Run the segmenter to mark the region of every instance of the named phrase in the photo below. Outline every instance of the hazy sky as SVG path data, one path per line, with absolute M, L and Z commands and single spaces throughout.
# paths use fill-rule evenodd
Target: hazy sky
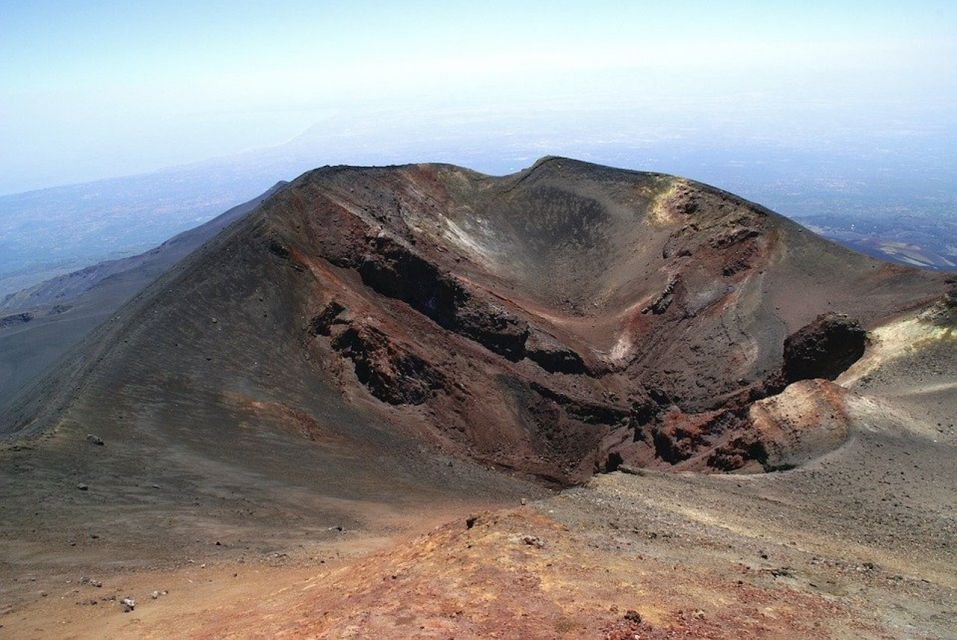
M 498 118 L 535 116 L 547 139 L 548 118 L 563 112 L 589 113 L 611 133 L 626 120 L 654 112 L 662 130 L 693 124 L 698 136 L 729 128 L 767 144 L 798 145 L 802 137 L 831 136 L 846 128 L 909 132 L 954 143 L 957 130 L 957 2 L 600 2 L 343 2 L 19 2 L 0 0 L 0 193 L 134 173 L 283 142 L 329 116 L 374 128 L 382 109 L 399 109 L 426 124 L 435 112 L 464 109 Z M 383 124 L 382 139 L 399 134 Z M 602 123 L 601 114 L 611 108 L 615 116 Z

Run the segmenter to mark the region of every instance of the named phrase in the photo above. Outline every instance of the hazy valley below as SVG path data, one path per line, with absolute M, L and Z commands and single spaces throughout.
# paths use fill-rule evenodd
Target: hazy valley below
M 312 167 L 329 164 L 386 164 L 412 157 L 460 164 L 498 175 L 515 171 L 540 156 L 543 150 L 633 169 L 663 171 L 717 185 L 768 206 L 834 240 L 884 259 L 936 269 L 957 269 L 957 251 L 953 239 L 957 230 L 957 147 L 951 140 L 936 138 L 933 129 L 920 134 L 923 145 L 910 140 L 891 155 L 880 146 L 896 144 L 894 138 L 870 139 L 863 125 L 832 138 L 816 138 L 811 149 L 806 141 L 782 139 L 762 141 L 740 130 L 745 123 L 730 122 L 720 136 L 713 138 L 690 122 L 679 128 L 659 111 L 649 111 L 648 118 L 633 117 L 628 129 L 609 131 L 602 123 L 606 117 L 621 121 L 628 112 L 565 107 L 540 120 L 513 112 L 451 109 L 435 113 L 425 129 L 403 111 L 329 116 L 288 143 L 148 174 L 0 196 L 0 298 L 52 277 L 106 260 L 140 253 L 263 192 L 278 180 L 290 180 Z M 829 158 L 823 166 L 817 161 L 822 152 Z M 486 132 L 473 137 L 467 131 Z

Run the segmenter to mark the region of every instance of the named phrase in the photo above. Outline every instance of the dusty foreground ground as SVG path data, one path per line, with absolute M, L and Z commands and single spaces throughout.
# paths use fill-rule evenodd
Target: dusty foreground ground
M 376 537 L 342 532 L 340 541 L 298 546 L 290 554 L 249 553 L 239 560 L 217 547 L 171 569 L 104 569 L 93 577 L 102 587 L 80 583 L 81 574 L 65 566 L 39 574 L 19 568 L 4 576 L 5 601 L 0 630 L 2 637 L 121 638 L 272 638 L 276 637 L 577 638 L 951 638 L 957 636 L 957 574 L 954 428 L 947 423 L 937 439 L 886 434 L 878 421 L 871 433 L 859 433 L 843 448 L 805 469 L 760 476 L 631 475 L 618 473 L 598 477 L 586 487 L 523 505 L 479 511 L 447 506 L 405 520 L 392 536 Z M 119 599 L 135 597 L 136 610 L 124 614 Z M 478 516 L 471 528 L 466 525 L 469 513 Z

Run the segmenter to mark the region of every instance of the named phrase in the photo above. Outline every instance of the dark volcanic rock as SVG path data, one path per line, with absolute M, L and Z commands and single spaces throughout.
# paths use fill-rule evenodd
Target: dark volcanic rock
M 525 352 L 528 358 L 534 361 L 547 371 L 574 374 L 580 374 L 585 372 L 585 366 L 583 360 L 575 351 L 563 345 L 554 337 L 539 330 L 532 330 L 525 345 Z
M 314 335 L 330 336 L 331 331 L 332 324 L 342 324 L 346 321 L 340 317 L 347 310 L 344 306 L 333 300 L 329 302 L 323 310 L 311 320 L 309 330 Z
M 359 269 L 363 281 L 381 294 L 402 300 L 434 321 L 442 327 L 473 339 L 492 351 L 515 361 L 524 357 L 525 342 L 529 331 L 527 323 L 516 318 L 498 305 L 472 293 L 453 276 L 442 272 L 439 268 L 396 240 L 380 234 L 372 240 L 373 251 L 364 256 Z
M 660 294 L 648 305 L 642 309 L 642 313 L 652 313 L 658 315 L 663 314 L 671 304 L 675 288 L 680 281 L 680 275 L 674 275 L 669 280 L 667 284 Z
M 744 228 L 738 227 L 730 229 L 715 236 L 708 242 L 712 247 L 720 249 L 728 247 L 759 235 L 761 234 L 758 230 L 751 228 Z
M 858 322 L 840 314 L 828 313 L 819 316 L 812 322 L 787 338 L 784 345 L 784 364 L 783 371 L 788 382 L 816 378 L 834 379 L 862 356 L 866 347 L 867 334 Z
M 286 246 L 276 239 L 271 239 L 268 244 L 269 251 L 273 254 L 282 259 L 288 259 L 290 256 L 290 251 Z
M 632 416 L 631 411 L 627 408 L 597 401 L 575 399 L 536 383 L 531 383 L 531 389 L 542 397 L 558 405 L 570 416 L 577 420 L 587 424 L 618 425 L 626 423 Z
M 356 376 L 370 391 L 375 397 L 391 404 L 422 404 L 434 390 L 444 387 L 443 376 L 423 359 L 406 348 L 390 340 L 388 336 L 378 329 L 364 324 L 354 324 L 333 339 L 332 346 L 354 362 Z
M 22 324 L 29 322 L 34 319 L 33 313 L 27 312 L 13 314 L 0 318 L 0 329 Z
M 734 411 L 721 411 L 698 414 L 687 414 L 674 409 L 662 417 L 651 431 L 657 457 L 673 464 L 689 459 L 703 449 L 707 449 L 709 444 L 717 444 L 718 437 L 741 426 L 741 419 Z

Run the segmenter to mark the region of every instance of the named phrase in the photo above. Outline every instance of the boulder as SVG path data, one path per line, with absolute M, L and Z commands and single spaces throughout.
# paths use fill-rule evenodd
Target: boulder
M 819 378 L 834 380 L 862 356 L 866 347 L 867 334 L 857 321 L 853 320 L 842 314 L 827 313 L 819 316 L 812 322 L 791 335 L 785 340 L 783 372 L 788 383 L 800 380 Z

